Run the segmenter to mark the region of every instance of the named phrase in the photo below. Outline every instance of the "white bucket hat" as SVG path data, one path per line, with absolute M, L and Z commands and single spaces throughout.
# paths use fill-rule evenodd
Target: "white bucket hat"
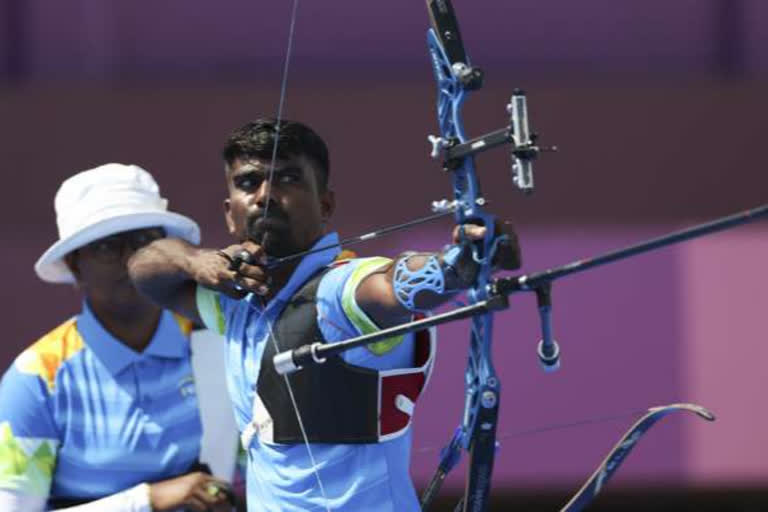
M 72 283 L 75 279 L 63 259 L 66 254 L 96 240 L 126 231 L 157 226 L 164 227 L 167 236 L 181 238 L 195 244 L 200 242 L 200 229 L 193 220 L 179 214 L 167 211 L 168 201 L 159 195 L 159 187 L 151 175 L 139 166 L 111 163 L 81 172 L 65 180 L 57 191 L 54 202 L 59 238 L 38 260 L 34 267 L 37 274 L 42 280 L 55 283 Z

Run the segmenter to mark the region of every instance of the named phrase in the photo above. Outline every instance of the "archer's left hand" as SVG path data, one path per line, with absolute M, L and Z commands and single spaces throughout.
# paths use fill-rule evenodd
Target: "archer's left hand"
M 502 222 L 497 220 L 494 227 L 496 237 L 506 235 L 506 236 L 498 245 L 496 253 L 492 264 L 497 268 L 505 270 L 515 270 L 521 267 L 521 254 L 517 235 L 509 222 Z M 481 240 L 485 237 L 487 228 L 483 226 L 472 224 L 463 224 L 465 238 L 472 241 L 477 241 Z M 453 243 L 457 244 L 461 242 L 460 230 L 461 226 L 456 226 L 453 231 L 452 236 Z

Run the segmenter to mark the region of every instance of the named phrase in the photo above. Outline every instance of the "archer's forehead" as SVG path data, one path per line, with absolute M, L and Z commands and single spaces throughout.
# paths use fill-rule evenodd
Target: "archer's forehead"
M 278 173 L 289 168 L 303 167 L 300 157 L 295 157 L 287 159 L 278 159 L 274 161 L 274 167 L 271 160 L 255 157 L 253 158 L 239 158 L 235 160 L 231 166 L 227 166 L 230 175 L 237 175 L 247 173 L 266 173 L 273 172 Z

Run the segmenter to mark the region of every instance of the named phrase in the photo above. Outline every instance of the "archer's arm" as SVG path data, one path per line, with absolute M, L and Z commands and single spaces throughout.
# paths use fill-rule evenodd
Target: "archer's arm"
M 355 298 L 359 306 L 382 328 L 398 325 L 409 320 L 414 311 L 423 311 L 432 309 L 448 301 L 458 292 L 470 287 L 476 278 L 478 268 L 472 257 L 470 244 L 466 244 L 460 249 L 455 245 L 458 255 L 445 250 L 432 253 L 403 253 L 389 265 L 378 272 L 367 277 L 356 290 Z M 511 271 L 520 267 L 520 251 L 515 233 L 511 230 L 506 230 L 507 240 L 500 244 L 495 261 L 495 267 Z M 413 283 L 425 281 L 441 282 L 441 286 L 425 286 L 419 291 L 410 295 L 410 302 L 402 299 L 407 296 L 394 283 L 409 280 Z M 486 231 L 485 227 L 467 224 L 463 226 L 466 241 L 482 240 Z M 459 227 L 453 231 L 453 244 L 459 244 Z M 497 225 L 496 229 L 498 235 L 501 228 Z M 447 263 L 447 259 L 453 260 L 452 265 Z M 436 290 L 442 288 L 442 292 Z
M 255 264 L 243 265 L 238 272 L 231 268 L 232 257 L 236 252 L 246 249 L 256 260 L 264 254 L 260 246 L 249 242 L 239 245 L 234 245 L 221 250 L 199 248 L 179 239 L 165 238 L 154 242 L 136 252 L 128 261 L 128 271 L 137 289 L 162 307 L 172 310 L 200 324 L 201 320 L 197 307 L 196 294 L 198 284 L 234 298 L 241 298 L 248 292 L 260 293 L 266 282 L 266 274 L 263 268 Z

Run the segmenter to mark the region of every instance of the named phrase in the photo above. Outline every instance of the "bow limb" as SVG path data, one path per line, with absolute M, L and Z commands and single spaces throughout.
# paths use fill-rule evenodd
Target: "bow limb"
M 657 422 L 669 414 L 679 411 L 691 412 L 708 421 L 715 421 L 714 415 L 706 409 L 696 404 L 679 403 L 649 408 L 647 413 L 637 420 L 631 427 L 620 439 L 589 478 L 578 491 L 561 510 L 561 512 L 577 512 L 582 510 L 594 499 L 632 450 L 643 435 Z

